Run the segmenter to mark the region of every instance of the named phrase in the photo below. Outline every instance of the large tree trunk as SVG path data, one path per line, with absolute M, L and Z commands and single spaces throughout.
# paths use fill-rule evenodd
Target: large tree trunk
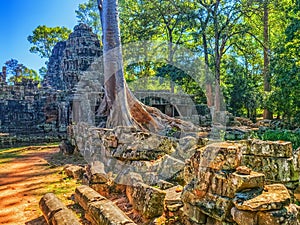
M 101 115 L 107 115 L 107 120 L 106 127 L 111 128 L 118 126 L 133 126 L 145 130 L 153 131 L 157 132 L 163 130 L 168 127 L 176 127 L 182 130 L 190 130 L 196 128 L 190 123 L 173 118 L 172 118 L 164 114 L 156 108 L 150 107 L 143 104 L 136 99 L 127 86 L 125 81 L 124 74 L 120 35 L 118 11 L 118 0 L 98 0 L 98 4 L 102 27 L 102 31 L 104 71 L 104 83 L 105 95 L 98 112 Z
M 265 92 L 269 92 L 271 91 L 270 76 L 270 62 L 269 53 L 270 49 L 269 40 L 269 13 L 268 4 L 269 6 L 268 0 L 265 0 L 263 6 L 264 13 L 263 18 L 263 23 L 264 29 L 263 33 L 264 39 L 264 50 L 263 48 L 264 54 L 264 67 L 263 71 L 264 77 L 264 90 Z M 266 108 L 264 109 L 263 118 L 266 119 L 273 119 L 273 117 L 272 112 L 271 112 Z
M 213 97 L 212 82 L 209 72 L 209 61 L 208 50 L 207 39 L 206 35 L 204 31 L 205 29 L 202 27 L 203 32 L 202 33 L 203 46 L 204 50 L 205 66 L 205 77 L 206 77 L 205 81 L 206 91 L 207 105 L 208 107 L 212 107 L 214 103 Z
M 171 28 L 167 27 L 168 31 L 169 40 L 168 49 L 169 54 L 168 55 L 168 63 L 171 65 L 173 65 L 173 57 L 174 53 L 173 48 L 173 30 Z M 170 73 L 170 89 L 171 93 L 175 93 L 175 81 L 171 75 Z
M 216 1 L 216 2 L 213 14 L 214 20 L 214 25 L 215 45 L 215 50 L 214 48 L 215 54 L 215 83 L 216 81 L 215 88 L 215 100 L 214 104 L 215 108 L 215 112 L 219 112 L 220 110 L 221 105 L 220 86 L 220 72 L 221 60 L 220 43 L 220 37 L 218 20 L 217 13 L 220 1 Z
M 103 41 L 103 45 L 104 75 L 105 99 L 102 105 L 108 117 L 107 124 L 108 127 L 112 127 L 120 125 L 129 126 L 134 124 L 132 120 L 127 102 L 126 89 L 124 77 L 123 67 L 123 63 L 121 45 L 121 41 L 119 29 L 118 13 L 117 6 L 117 1 L 113 0 L 98 0 L 98 3 L 100 11 L 102 25 Z

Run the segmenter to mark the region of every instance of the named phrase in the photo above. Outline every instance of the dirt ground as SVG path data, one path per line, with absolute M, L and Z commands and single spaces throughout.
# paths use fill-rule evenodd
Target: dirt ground
M 49 161 L 56 153 L 57 155 L 59 150 L 57 147 L 47 148 L 39 148 L 33 147 L 32 151 L 30 148 L 18 154 L 17 157 L 11 157 L 8 161 L 0 163 L 0 224 L 11 225 L 44 225 L 46 223 L 38 206 L 39 199 L 52 188 L 58 187 L 61 188 L 60 185 L 66 183 L 59 172 L 60 172 L 62 168 L 58 166 L 50 166 Z M 66 198 L 69 193 L 63 193 Z M 0 150 L 0 157 L 2 153 Z

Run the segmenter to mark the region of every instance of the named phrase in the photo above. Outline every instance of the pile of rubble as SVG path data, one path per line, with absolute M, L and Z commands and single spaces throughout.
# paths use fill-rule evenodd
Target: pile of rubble
M 294 192 L 299 184 L 300 164 L 300 150 L 293 150 L 291 143 L 282 141 L 270 142 L 255 140 L 247 140 L 236 142 L 220 142 L 208 144 L 206 138 L 200 138 L 198 134 L 191 134 L 178 139 L 170 138 L 138 131 L 132 128 L 120 127 L 113 129 L 107 129 L 89 128 L 83 125 L 78 125 L 74 131 L 78 136 L 76 140 L 77 147 L 90 162 L 88 166 L 77 166 L 69 165 L 65 167 L 66 174 L 81 180 L 86 186 L 77 188 L 75 196 L 76 200 L 85 210 L 85 217 L 94 224 L 123 224 L 115 222 L 116 218 L 110 218 L 106 214 L 112 215 L 106 209 L 117 210 L 116 215 L 128 224 L 179 224 L 192 225 L 196 224 L 211 225 L 268 225 L 287 224 L 294 225 L 299 224 L 298 217 L 298 207 L 295 203 Z M 96 197 L 97 201 L 91 200 L 82 193 L 91 193 L 92 199 Z M 99 222 L 100 219 L 107 222 Z

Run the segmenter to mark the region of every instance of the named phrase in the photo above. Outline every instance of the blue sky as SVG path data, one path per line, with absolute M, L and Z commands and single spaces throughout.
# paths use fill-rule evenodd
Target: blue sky
M 73 28 L 77 23 L 75 11 L 80 3 L 86 2 L 88 0 L 0 0 L 0 69 L 6 61 L 12 58 L 16 59 L 29 68 L 35 69 L 37 72 L 40 67 L 44 66 L 44 59 L 41 59 L 37 54 L 29 53 L 30 44 L 27 40 L 27 38 L 38 25 L 45 25 L 50 27 L 59 26 L 64 26 L 73 30 Z

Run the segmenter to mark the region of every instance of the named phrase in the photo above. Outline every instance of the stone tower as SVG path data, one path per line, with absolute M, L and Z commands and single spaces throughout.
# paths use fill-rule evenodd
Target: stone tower
M 64 51 L 66 47 L 66 43 L 65 41 L 61 41 L 56 44 L 53 49 L 51 57 L 49 58 L 48 69 L 47 73 L 43 82 L 43 86 L 46 87 L 56 90 L 62 90 L 64 89 L 64 85 L 61 66 L 62 64 L 62 59 L 64 55 Z
M 92 32 L 92 28 L 84 24 L 79 24 L 74 27 L 74 31 L 70 35 L 67 41 L 60 42 L 56 44 L 52 51 L 52 55 L 49 60 L 48 71 L 44 81 L 43 85 L 49 87 L 53 90 L 72 90 L 79 81 L 81 76 L 82 72 L 86 71 L 89 67 L 101 54 L 101 50 L 100 43 L 98 39 L 97 35 Z

